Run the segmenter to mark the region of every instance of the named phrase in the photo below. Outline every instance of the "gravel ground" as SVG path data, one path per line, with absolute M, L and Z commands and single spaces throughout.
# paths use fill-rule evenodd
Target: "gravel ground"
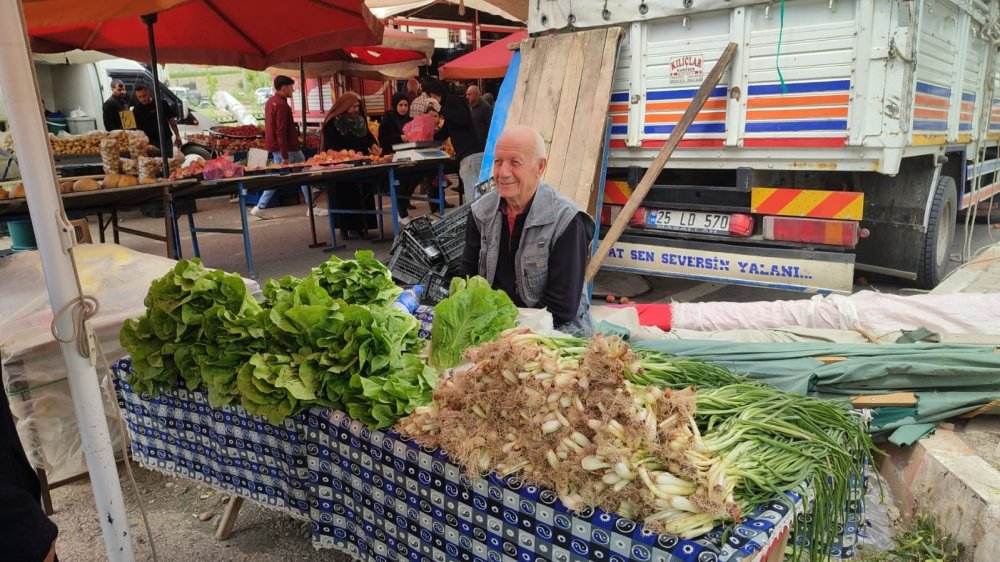
M 174 478 L 159 472 L 145 469 L 132 462 L 140 497 L 147 512 L 159 560 L 165 562 L 220 561 L 258 562 L 283 561 L 349 561 L 351 557 L 329 550 L 318 551 L 312 548 L 308 523 L 248 501 L 244 503 L 230 538 L 224 541 L 217 540 L 213 535 L 230 497 L 186 479 Z M 106 560 L 105 549 L 89 480 L 85 480 L 56 488 L 51 492 L 55 513 L 52 518 L 59 528 L 57 551 L 60 561 L 81 562 Z M 123 464 L 119 464 L 129 521 L 132 532 L 136 560 L 153 561 L 149 538 L 144 530 L 135 492 L 128 484 Z

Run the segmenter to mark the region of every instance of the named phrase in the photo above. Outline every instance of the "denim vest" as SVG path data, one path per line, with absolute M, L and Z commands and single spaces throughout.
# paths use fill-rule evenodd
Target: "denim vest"
M 549 274 L 548 269 L 549 253 L 554 242 L 561 236 L 580 210 L 572 200 L 560 194 L 549 184 L 540 182 L 525 221 L 519 246 L 515 255 L 516 268 L 515 273 L 518 296 L 527 307 L 535 307 L 543 295 Z M 500 209 L 500 195 L 495 189 L 472 204 L 471 213 L 477 224 L 481 237 L 478 273 L 492 284 L 496 275 L 503 218 Z M 592 323 L 589 312 L 590 301 L 586 284 L 581 287 L 581 297 L 575 318 L 563 326 L 555 328 L 576 335 L 591 335 Z M 594 232 L 594 222 L 586 214 L 589 232 Z M 580 258 L 586 260 L 589 256 L 585 255 Z

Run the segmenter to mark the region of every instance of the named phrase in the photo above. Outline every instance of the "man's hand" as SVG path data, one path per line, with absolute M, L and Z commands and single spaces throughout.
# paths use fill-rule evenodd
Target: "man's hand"
M 183 143 L 182 142 L 180 138 L 175 138 L 174 143 L 174 144 L 177 148 L 181 148 Z
M 373 144 L 370 148 L 370 155 L 375 156 L 380 156 L 382 153 L 382 149 L 379 145 L 375 144 Z

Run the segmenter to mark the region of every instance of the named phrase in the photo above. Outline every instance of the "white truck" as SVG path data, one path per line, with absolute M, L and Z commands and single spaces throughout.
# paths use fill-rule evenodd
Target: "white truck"
M 739 45 L 733 63 L 687 132 L 637 214 L 605 260 L 604 268 L 813 292 L 850 291 L 855 268 L 914 280 L 920 287 L 934 287 L 946 273 L 958 209 L 997 208 L 991 197 L 1000 189 L 998 146 L 1000 139 L 1000 100 L 997 46 L 1000 41 L 1000 18 L 996 1 L 970 0 L 545 0 L 530 3 L 529 33 L 620 26 L 625 32 L 613 81 L 604 224 L 626 199 L 673 130 L 703 80 L 730 41 Z
M 35 70 L 44 107 L 51 112 L 59 112 L 68 117 L 73 110 L 82 109 L 92 122 L 81 121 L 83 127 L 103 130 L 102 105 L 111 94 L 110 84 L 113 79 L 120 79 L 125 82 L 128 96 L 132 95 L 134 87 L 139 83 L 152 84 L 152 74 L 139 63 L 125 59 L 109 59 L 100 56 L 92 57 L 75 51 L 71 56 L 80 57 L 80 62 L 67 63 L 64 55 L 36 55 Z M 186 100 L 182 100 L 161 82 L 159 92 L 165 104 L 170 107 L 180 116 L 179 123 L 181 131 L 201 130 L 216 123 L 203 115 L 190 111 Z M 0 90 L 0 134 L 9 130 L 7 123 L 7 111 L 2 92 Z M 18 177 L 16 165 L 7 166 L 6 159 L 0 156 L 0 173 L 6 172 L 5 180 Z

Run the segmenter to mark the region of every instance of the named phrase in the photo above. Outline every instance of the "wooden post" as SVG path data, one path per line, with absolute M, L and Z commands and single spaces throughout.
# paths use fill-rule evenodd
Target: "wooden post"
M 667 142 L 646 172 L 599 246 L 596 255 L 591 258 L 588 264 L 586 275 L 587 283 L 593 279 L 612 246 L 616 243 L 633 214 L 647 195 L 656 179 L 691 124 L 730 65 L 737 49 L 737 43 L 730 42 L 715 65 L 706 77 L 687 109 L 670 135 Z
M 239 512 L 244 502 L 243 497 L 232 496 L 220 521 L 215 536 L 216 540 L 227 540 L 231 535 Z

